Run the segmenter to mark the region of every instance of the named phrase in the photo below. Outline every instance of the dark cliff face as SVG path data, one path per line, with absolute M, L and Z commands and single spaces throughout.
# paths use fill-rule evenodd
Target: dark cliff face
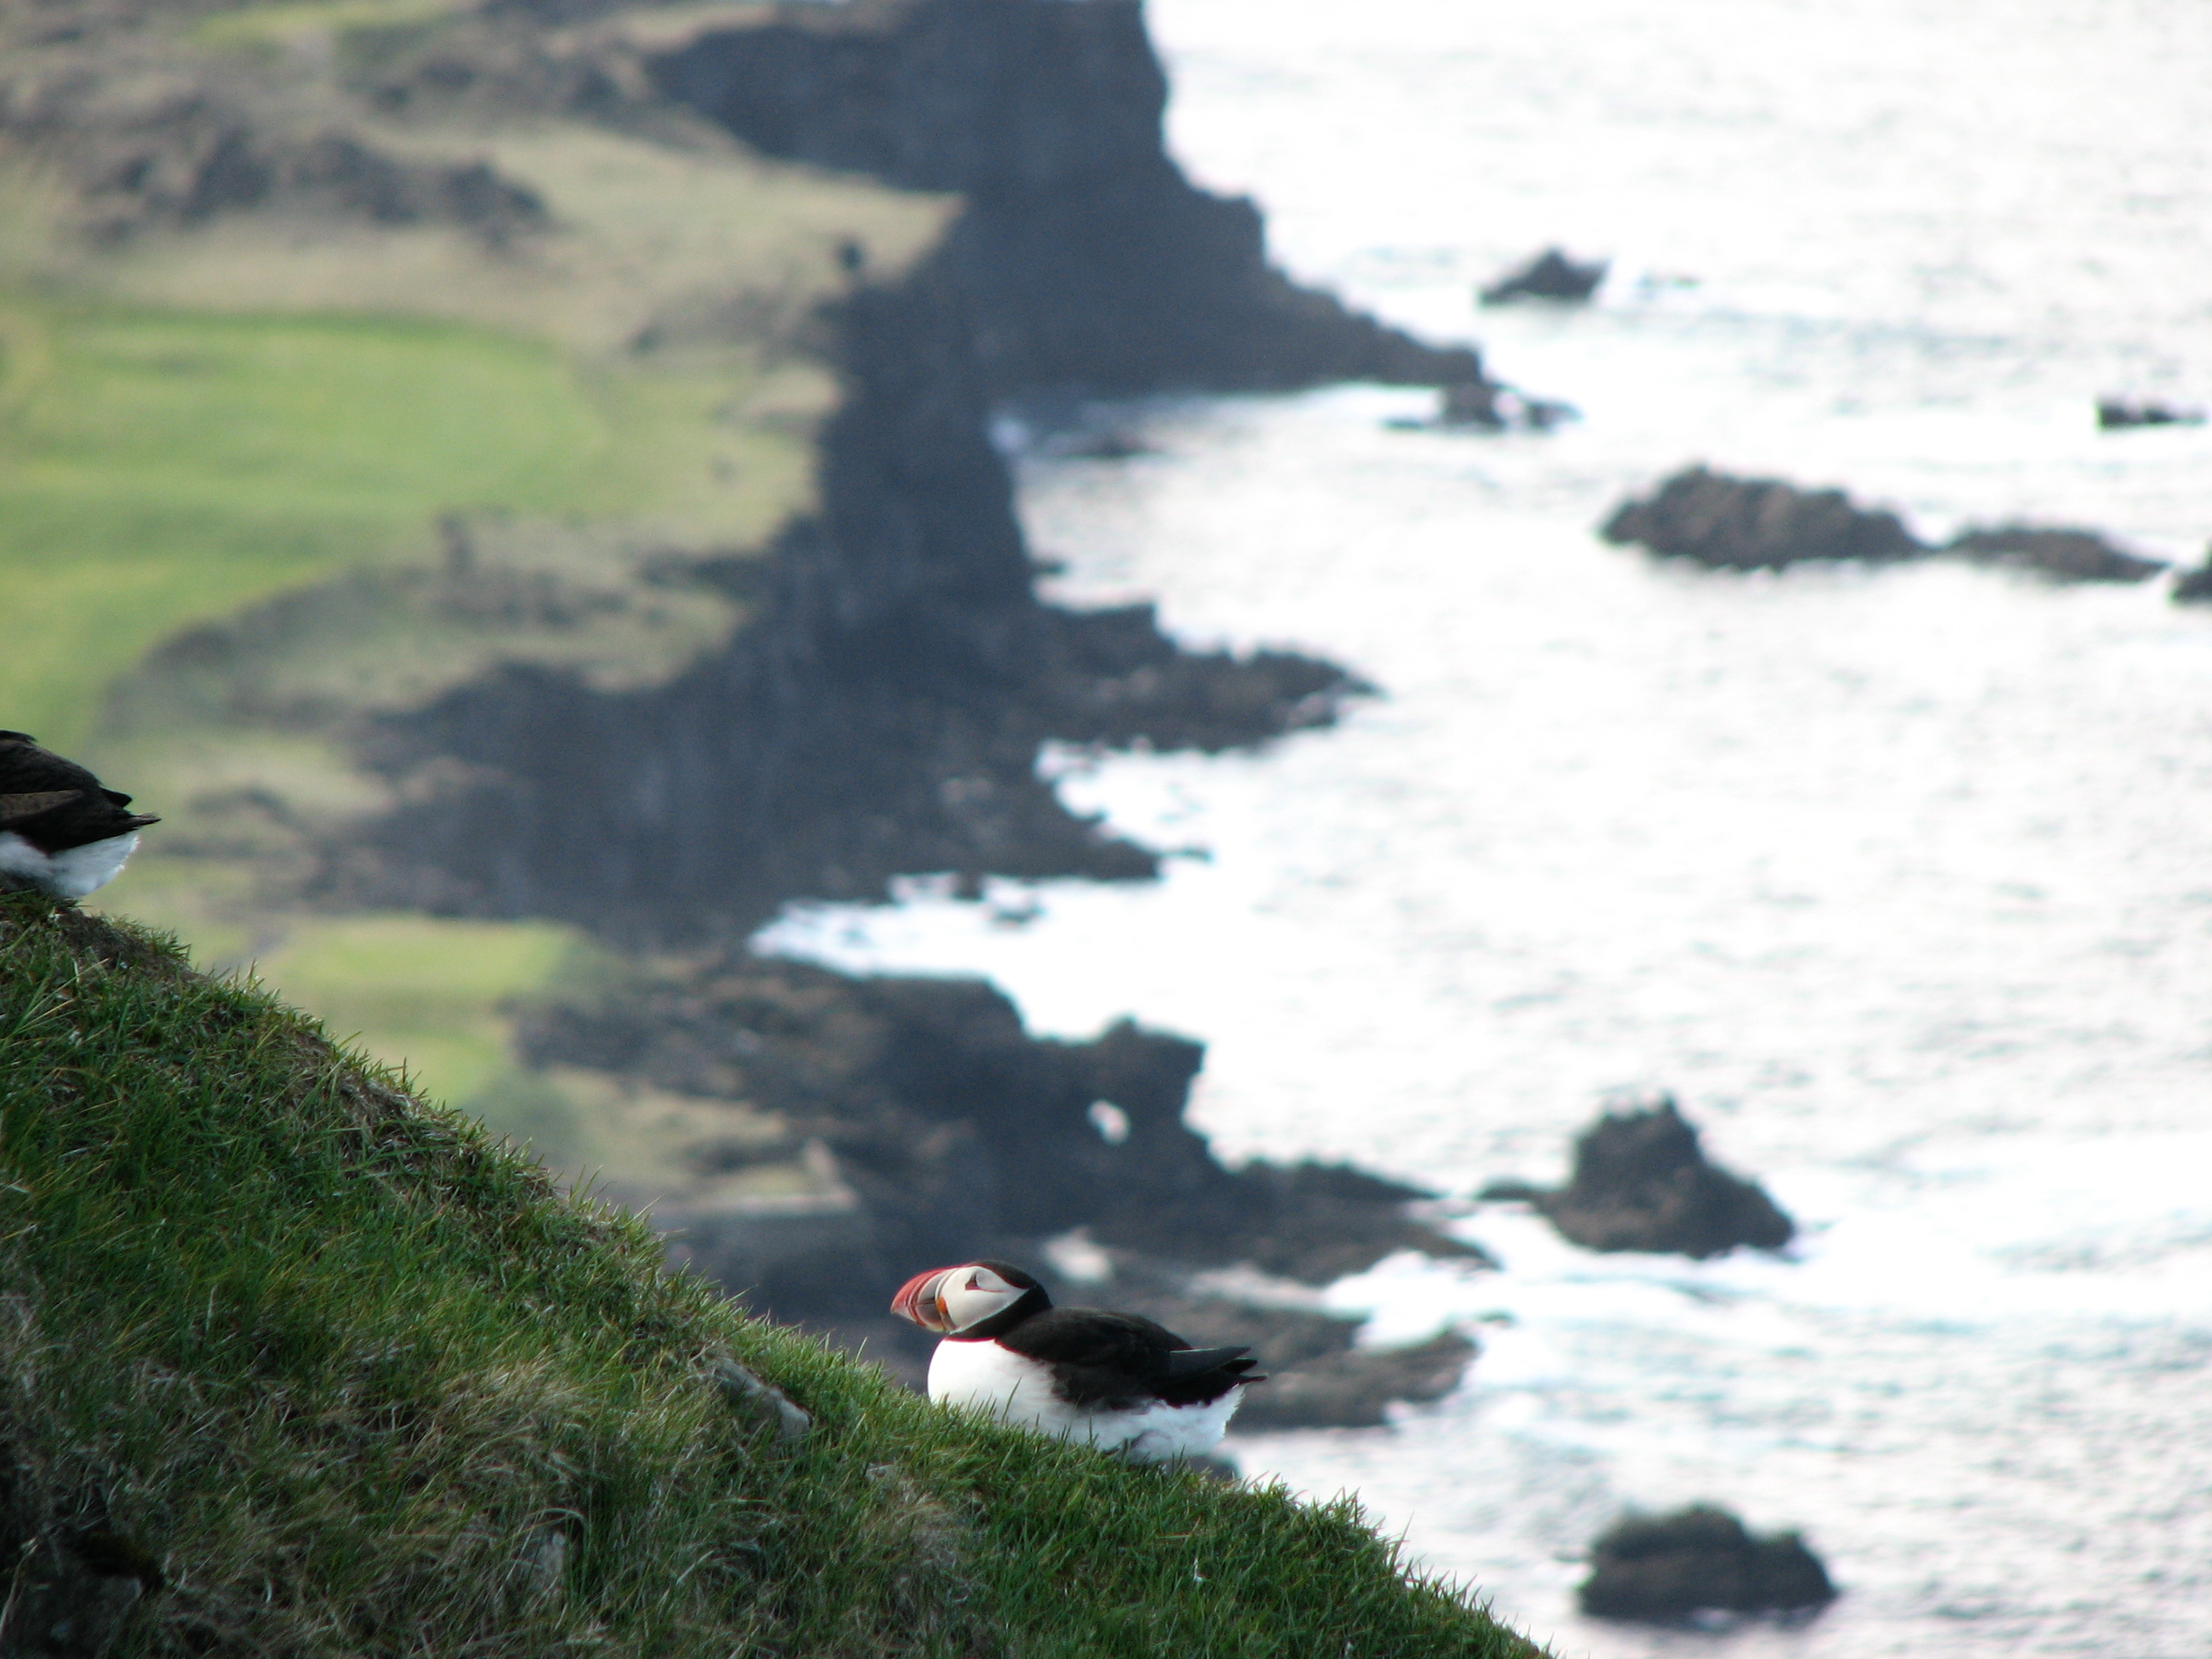
M 788 7 L 762 26 L 711 33 L 650 64 L 659 85 L 771 153 L 967 194 L 969 204 L 936 252 L 894 285 L 861 285 L 830 321 L 846 392 L 821 441 L 821 515 L 789 531 L 753 588 L 760 620 L 724 653 L 652 691 L 608 696 L 558 672 L 509 672 L 376 729 L 368 757 L 398 783 L 406 806 L 335 853 L 322 886 L 342 901 L 481 915 L 561 916 L 633 940 L 742 935 L 792 897 L 878 897 L 903 872 L 1133 878 L 1153 872 L 1152 856 L 1068 814 L 1034 769 L 1043 741 L 1223 749 L 1326 721 L 1356 683 L 1323 663 L 1267 652 L 1246 659 L 1180 653 L 1143 609 L 1076 615 L 1037 603 L 1006 465 L 985 436 L 994 398 L 1048 388 L 1280 387 L 1349 377 L 1465 385 L 1481 374 L 1471 351 L 1436 351 L 1289 283 L 1267 265 L 1257 211 L 1194 190 L 1160 148 L 1164 78 L 1127 0 L 915 0 L 893 6 Z
M 367 760 L 398 782 L 404 805 L 331 852 L 320 885 L 342 902 L 411 905 L 455 915 L 560 916 L 632 943 L 744 935 L 793 897 L 876 898 L 899 873 L 952 870 L 971 885 L 985 875 L 1136 879 L 1155 872 L 1153 856 L 1068 813 L 1034 765 L 1044 741 L 1224 749 L 1328 721 L 1357 683 L 1331 665 L 1285 653 L 1190 654 L 1160 634 L 1148 606 L 1075 614 L 1037 603 L 1005 464 L 984 437 L 988 405 L 958 295 L 933 279 L 857 294 L 839 321 L 847 396 L 821 441 L 822 515 L 791 528 L 769 561 L 732 568 L 761 608 L 758 621 L 729 647 L 663 686 L 611 695 L 562 672 L 514 669 L 458 690 L 420 714 L 381 721 L 367 739 Z
M 787 6 L 768 25 L 708 33 L 648 64 L 662 92 L 706 113 L 768 154 L 873 175 L 899 186 L 963 192 L 968 203 L 928 273 L 960 295 L 971 313 L 974 360 L 992 396 L 1071 385 L 1104 392 L 1277 388 L 1352 379 L 1444 386 L 1481 381 L 1480 361 L 1471 350 L 1432 349 L 1291 283 L 1266 263 L 1261 216 L 1249 201 L 1218 198 L 1193 188 L 1165 153 L 1161 132 L 1167 85 L 1134 0 L 910 0 L 890 6 Z

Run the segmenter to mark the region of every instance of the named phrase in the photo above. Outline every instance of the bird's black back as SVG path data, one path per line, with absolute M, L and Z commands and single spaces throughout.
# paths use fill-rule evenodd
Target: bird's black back
M 1142 1316 L 1095 1310 L 1050 1308 L 1022 1321 L 996 1339 L 1004 1348 L 1054 1367 L 1055 1392 L 1069 1404 L 1086 1407 L 1132 1408 L 1158 1401 L 1179 1407 L 1216 1401 L 1242 1383 L 1265 1380 L 1251 1373 L 1255 1364 L 1243 1346 L 1196 1350 L 1173 1332 Z
M 88 769 L 38 745 L 27 733 L 0 730 L 0 829 L 15 833 L 44 852 L 52 854 L 121 835 L 158 821 L 155 817 L 127 811 L 131 796 L 101 787 L 98 778 Z

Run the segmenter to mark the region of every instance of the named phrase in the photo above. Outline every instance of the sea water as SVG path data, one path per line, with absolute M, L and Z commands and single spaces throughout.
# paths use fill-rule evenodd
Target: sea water
M 995 885 L 981 905 L 921 879 L 896 908 L 793 910 L 766 942 L 849 966 L 987 973 L 1041 1030 L 1085 1035 L 1124 1012 L 1209 1043 L 1192 1116 L 1227 1157 L 1342 1158 L 1465 1198 L 1498 1176 L 1561 1177 L 1573 1134 L 1609 1099 L 1672 1090 L 1721 1163 L 1759 1178 L 1802 1228 L 1790 1253 L 1711 1261 L 1580 1252 L 1516 1206 L 1467 1205 L 1453 1225 L 1503 1259 L 1497 1273 L 1397 1258 L 1327 1293 L 1389 1344 L 1456 1322 L 1485 1345 L 1462 1389 L 1378 1430 L 1266 1435 L 1233 1443 L 1243 1469 L 1322 1495 L 1356 1488 L 1382 1524 L 1562 1654 L 2201 1656 L 2212 1647 L 2212 609 L 2169 605 L 2164 586 L 2069 587 L 1949 562 L 1742 575 L 1658 563 L 1592 533 L 1616 501 L 1687 462 L 1847 488 L 1932 538 L 2013 519 L 2094 526 L 2153 556 L 2195 562 L 2212 532 L 2212 428 L 2097 431 L 2100 394 L 2212 401 L 2212 10 L 2194 1 L 1564 0 L 1539 9 L 1455 0 L 1153 0 L 1149 15 L 1173 75 L 1172 145 L 1201 183 L 1255 196 L 1287 266 L 1435 339 L 1480 339 L 1497 374 L 1583 414 L 1559 431 L 1492 437 L 1418 429 L 1429 393 L 1355 386 L 1289 398 L 1147 402 L 1091 412 L 1148 452 L 1116 461 L 1022 455 L 1022 512 L 1065 603 L 1152 599 L 1187 641 L 1297 646 L 1350 665 L 1379 688 L 1339 726 L 1244 756 L 1048 757 L 1070 801 L 1174 856 L 1154 886 Z M 1579 1620 L 1572 1605 L 1589 1540 L 1620 1512 L 1707 1500 L 1808 1536 L 1844 1593 L 1811 1624 L 1660 1633 Z M 1471 289 L 1549 242 L 1615 263 L 1591 308 L 1475 311 Z

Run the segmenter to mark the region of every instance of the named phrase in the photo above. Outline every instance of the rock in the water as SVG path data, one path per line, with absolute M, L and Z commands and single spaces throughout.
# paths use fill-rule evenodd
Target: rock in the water
M 1594 1250 L 1673 1252 L 1705 1260 L 1743 1246 L 1778 1250 L 1795 1235 L 1794 1223 L 1759 1186 L 1727 1172 L 1705 1159 L 1697 1131 L 1683 1119 L 1672 1096 L 1663 1096 L 1650 1109 L 1607 1115 L 1577 1139 L 1573 1177 L 1567 1188 L 1553 1192 L 1519 1183 L 1495 1183 L 1482 1196 L 1532 1202 L 1571 1242 Z
M 1638 544 L 1662 556 L 1688 558 L 1711 567 L 1737 569 L 1775 568 L 1808 560 L 1891 562 L 1915 557 L 1928 551 L 1893 512 L 1857 507 L 1838 489 L 1804 491 L 1780 480 L 1741 478 L 1714 472 L 1699 465 L 1674 475 L 1650 498 L 1625 501 L 1602 526 L 1600 534 L 1615 544 Z
M 2184 573 L 2173 586 L 2169 597 L 2173 603 L 2212 603 L 2212 547 L 2208 547 L 2204 562 L 2201 566 Z
M 1702 1611 L 1802 1613 L 1823 1607 L 1838 1595 L 1822 1564 L 1795 1532 L 1754 1539 L 1735 1516 L 1717 1508 L 1700 1504 L 1662 1516 L 1629 1516 L 1594 1542 L 1592 1573 L 1577 1591 L 1582 1613 L 1594 1618 L 1674 1624 Z
M 2146 580 L 2166 568 L 2165 562 L 2126 553 L 2097 533 L 2083 530 L 2010 525 L 1988 529 L 1969 529 L 1954 538 L 1942 551 L 1972 561 L 2033 570 L 2061 580 L 2134 582 Z
M 1587 263 L 1574 262 L 1560 249 L 1553 246 L 1480 292 L 1480 303 L 1487 306 L 1528 299 L 1578 304 L 1588 301 L 1605 276 L 1610 262 L 1601 260 Z
M 2207 416 L 2202 410 L 2180 408 L 2159 402 L 2111 398 L 2099 400 L 2097 407 L 2099 428 L 2107 430 L 2152 426 L 2203 423 Z
M 1455 1332 L 1445 1332 L 1411 1347 L 1391 1350 L 1344 1350 L 1281 1371 L 1271 1370 L 1266 1387 L 1249 1389 L 1232 1428 L 1237 1432 L 1317 1427 L 1372 1427 L 1386 1421 L 1385 1408 L 1391 1401 L 1422 1402 L 1439 1399 L 1455 1389 L 1477 1352 L 1476 1344 Z

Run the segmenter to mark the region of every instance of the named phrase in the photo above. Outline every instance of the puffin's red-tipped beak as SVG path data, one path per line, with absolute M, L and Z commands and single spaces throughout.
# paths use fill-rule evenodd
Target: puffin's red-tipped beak
M 942 1282 L 953 1268 L 929 1270 L 908 1280 L 890 1304 L 891 1312 L 927 1329 L 941 1333 L 951 1330 L 951 1322 L 938 1293 Z

